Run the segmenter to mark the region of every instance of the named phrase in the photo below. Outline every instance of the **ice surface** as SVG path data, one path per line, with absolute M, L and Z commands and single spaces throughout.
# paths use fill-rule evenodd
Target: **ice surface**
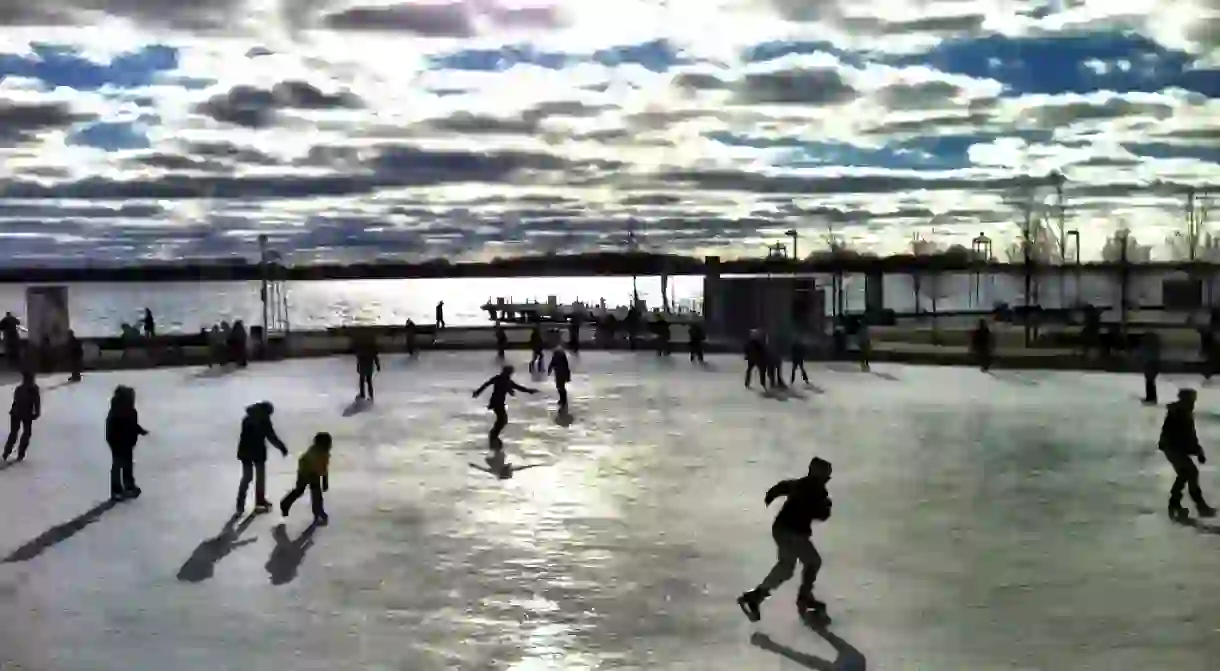
M 433 353 L 416 363 L 386 356 L 375 408 L 344 417 L 356 380 L 351 359 L 290 361 L 219 376 L 184 369 L 96 374 L 73 386 L 45 377 L 45 412 L 27 462 L 0 471 L 0 555 L 15 560 L 0 564 L 0 667 L 57 671 L 272 669 L 692 669 L 865 668 L 981 671 L 989 669 L 1212 669 L 1220 653 L 1220 592 L 1214 588 L 1220 538 L 1166 521 L 1163 510 L 1172 474 L 1154 447 L 1162 411 L 1138 405 L 1141 380 L 1134 376 L 878 366 L 872 376 L 843 365 L 809 367 L 821 391 L 780 402 L 743 389 L 738 357 L 714 358 L 715 371 L 693 369 L 678 356 L 668 365 L 650 355 L 588 353 L 576 363 L 571 427 L 553 422 L 554 393 L 512 398 L 506 441 L 512 462 L 547 464 L 502 481 L 469 467 L 482 459 L 490 413 L 469 392 L 495 369 L 489 354 Z M 814 531 L 825 562 L 817 594 L 828 602 L 840 648 L 797 624 L 791 582 L 765 604 L 762 624 L 748 624 L 732 601 L 766 574 L 774 557 L 763 493 L 776 479 L 799 474 L 814 453 L 834 462 L 835 517 Z M 333 522 L 306 537 L 308 500 L 298 503 L 284 533 L 277 533 L 278 513 L 253 519 L 234 539 L 216 541 L 232 511 L 239 470 L 234 447 L 244 405 L 265 399 L 276 402 L 276 424 L 296 455 L 318 429 L 332 431 L 336 444 L 328 506 Z M 135 468 L 144 497 L 80 519 L 108 495 L 108 454 L 101 437 L 109 392 L 118 383 L 134 384 L 149 437 L 138 449 Z M 270 493 L 276 499 L 291 485 L 296 461 L 271 456 Z M 1220 429 L 1205 416 L 1220 392 L 1202 390 L 1199 429 L 1205 445 L 1215 445 Z M 1215 491 L 1213 471 L 1204 466 L 1204 490 Z

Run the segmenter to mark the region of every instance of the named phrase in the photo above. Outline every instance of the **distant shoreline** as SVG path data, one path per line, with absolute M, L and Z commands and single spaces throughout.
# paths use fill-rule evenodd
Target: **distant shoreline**
M 273 267 L 274 280 L 303 281 L 375 279 L 428 279 L 473 278 L 703 275 L 713 269 L 724 275 L 811 273 L 888 274 L 977 272 L 998 275 L 1086 274 L 1165 273 L 1211 274 L 1220 270 L 1220 264 L 1177 262 L 1056 264 L 983 262 L 951 255 L 924 256 L 900 255 L 881 257 L 855 255 L 836 258 L 816 258 L 798 262 L 787 259 L 733 259 L 711 264 L 700 258 L 676 255 L 610 253 L 527 257 L 486 262 L 454 263 L 442 259 L 417 263 L 381 262 Z M 0 268 L 0 284 L 247 281 L 263 279 L 263 266 L 244 261 L 231 263 L 169 263 L 103 267 L 50 267 Z

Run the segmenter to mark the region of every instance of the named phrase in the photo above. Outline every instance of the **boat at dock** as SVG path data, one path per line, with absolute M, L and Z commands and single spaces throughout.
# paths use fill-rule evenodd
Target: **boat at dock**
M 611 319 L 620 323 L 626 319 L 630 311 L 630 306 L 608 307 L 604 298 L 598 305 L 591 305 L 578 301 L 568 304 L 559 303 L 556 296 L 549 296 L 546 302 L 533 301 L 515 302 L 510 299 L 498 298 L 493 301 L 489 300 L 481 307 L 493 322 L 514 323 L 562 323 L 578 318 L 587 323 L 598 324 Z M 688 301 L 677 305 L 675 309 L 649 309 L 645 300 L 637 300 L 636 305 L 643 321 L 649 323 L 664 320 L 673 325 L 687 325 L 702 321 L 702 315 L 697 301 Z

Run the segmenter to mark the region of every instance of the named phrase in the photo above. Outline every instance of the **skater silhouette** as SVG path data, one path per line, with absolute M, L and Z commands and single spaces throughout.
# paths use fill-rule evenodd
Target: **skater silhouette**
M 1148 333 L 1143 336 L 1143 341 L 1141 349 L 1141 357 L 1145 386 L 1144 404 L 1154 405 L 1158 403 L 1157 382 L 1161 367 L 1161 344 L 1159 335 L 1155 333 Z
M 544 371 L 544 340 L 540 325 L 536 323 L 531 332 L 529 341 L 532 353 L 528 369 L 531 374 Z
M 299 459 L 297 479 L 294 488 L 281 500 L 280 509 L 282 516 L 286 518 L 296 500 L 308 489 L 310 493 L 312 512 L 314 516 L 314 525 L 328 525 L 329 518 L 325 510 L 324 494 L 329 488 L 329 468 L 332 437 L 328 432 L 320 432 L 315 435 L 312 445 Z
M 810 539 L 812 522 L 829 520 L 832 504 L 825 486 L 832 476 L 832 465 L 821 458 L 814 458 L 809 466 L 807 475 L 799 479 L 780 481 L 765 494 L 765 502 L 768 507 L 775 498 L 786 497 L 786 501 L 773 522 L 772 535 L 777 548 L 777 562 L 769 573 L 755 589 L 741 595 L 736 601 L 749 619 L 756 622 L 761 618 L 760 605 L 777 588 L 793 576 L 798 560 L 802 565 L 802 576 L 797 598 L 798 613 L 803 617 L 813 614 L 825 615 L 825 604 L 814 597 L 813 586 L 821 566 L 821 558 Z
M 1191 457 L 1197 458 L 1200 463 L 1206 463 L 1206 458 L 1197 438 L 1193 414 L 1197 393 L 1194 389 L 1181 389 L 1178 394 L 1178 400 L 1169 404 L 1159 440 L 1159 447 L 1175 471 L 1176 477 L 1169 494 L 1168 513 L 1171 518 L 1177 520 L 1185 519 L 1189 513 L 1181 504 L 1183 488 L 1187 488 L 1200 517 L 1214 517 L 1217 511 L 1206 503 L 1199 484 L 1199 470 Z
M 745 387 L 751 388 L 752 373 L 756 368 L 759 373 L 759 380 L 761 385 L 765 390 L 767 386 L 766 350 L 762 333 L 756 329 L 750 333 L 744 347 L 744 357 L 747 363 L 747 369 L 745 375 Z
M 439 301 L 435 308 L 435 329 L 438 331 L 446 327 L 446 324 L 444 314 L 444 301 Z
M 993 340 L 991 332 L 987 323 L 984 319 L 979 319 L 976 327 L 971 334 L 971 347 L 981 371 L 985 372 L 989 372 L 992 364 L 993 356 Z
M 378 348 L 375 336 L 369 334 L 358 337 L 354 345 L 359 385 L 358 399 L 362 400 L 367 398 L 371 403 L 374 399 L 373 375 L 375 371 L 380 373 L 381 365 Z
M 690 362 L 704 364 L 704 345 L 706 337 L 702 324 L 698 322 L 693 322 L 688 329 L 688 335 L 690 354 Z
M 31 371 L 27 370 L 22 373 L 22 381 L 14 390 L 10 414 L 10 428 L 1 459 L 7 461 L 16 445 L 17 449 L 17 461 L 24 461 L 30 442 L 33 422 L 41 417 L 41 392 Z
M 506 356 L 506 351 L 508 344 L 508 340 L 506 332 L 501 323 L 497 322 L 494 327 L 494 331 L 497 353 L 497 360 L 503 361 Z
M 562 347 L 556 347 L 553 353 L 546 374 L 554 376 L 557 394 L 559 399 L 558 404 L 558 410 L 560 414 L 568 413 L 568 406 L 567 385 L 571 379 L 570 363 Z
M 140 436 L 146 436 L 150 433 L 140 425 L 138 412 L 135 405 L 136 397 L 135 389 L 121 385 L 114 390 L 105 427 L 106 440 L 112 454 L 111 481 L 111 501 L 116 502 L 140 497 L 142 491 L 136 484 L 134 476 L 134 449 Z
M 495 421 L 488 435 L 490 449 L 499 454 L 503 447 L 500 435 L 508 422 L 508 417 L 506 409 L 506 401 L 508 396 L 520 391 L 530 394 L 536 394 L 537 390 L 520 385 L 512 379 L 514 368 L 510 365 L 506 365 L 501 369 L 500 373 L 490 378 L 471 394 L 477 399 L 489 386 L 492 390 L 487 408 L 495 414 Z
M 271 510 L 271 503 L 266 499 L 265 476 L 265 465 L 267 457 L 267 443 L 272 443 L 285 458 L 288 454 L 287 448 L 277 435 L 272 422 L 274 407 L 272 403 L 264 401 L 247 407 L 242 423 L 237 456 L 243 468 L 237 495 L 236 512 L 240 514 L 244 511 L 248 489 L 252 479 L 255 484 L 255 502 L 256 510 L 265 512 Z

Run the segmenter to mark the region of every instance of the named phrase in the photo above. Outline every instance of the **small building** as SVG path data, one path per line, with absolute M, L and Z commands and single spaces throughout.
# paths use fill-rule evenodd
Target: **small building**
M 706 257 L 707 269 L 704 280 L 703 311 L 708 337 L 737 341 L 744 340 L 752 329 L 760 328 L 770 335 L 787 335 L 800 334 L 820 339 L 825 333 L 826 290 L 814 278 L 789 275 L 722 277 L 719 272 L 719 257 Z

